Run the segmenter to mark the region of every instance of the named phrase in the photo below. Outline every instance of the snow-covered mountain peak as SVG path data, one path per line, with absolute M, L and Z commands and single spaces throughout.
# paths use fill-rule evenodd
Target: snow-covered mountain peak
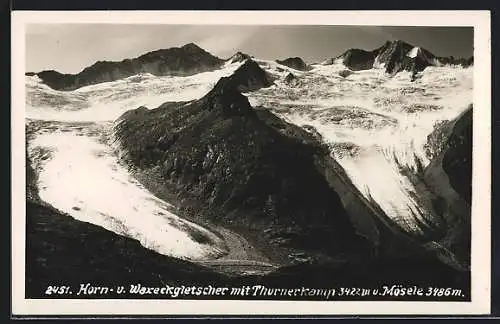
M 245 61 L 253 58 L 251 55 L 238 51 L 227 60 L 226 64 L 236 63 L 243 62 Z

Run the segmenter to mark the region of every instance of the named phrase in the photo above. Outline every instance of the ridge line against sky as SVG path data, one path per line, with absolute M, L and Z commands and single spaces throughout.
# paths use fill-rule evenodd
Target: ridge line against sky
M 374 49 L 382 45 L 385 41 L 399 39 L 416 46 L 420 46 L 439 56 L 450 56 L 467 58 L 473 55 L 473 27 L 467 27 L 357 26 L 316 26 L 312 25 L 266 26 L 252 25 L 240 26 L 222 25 L 218 26 L 186 25 L 80 24 L 29 24 L 26 29 L 26 71 L 37 72 L 44 70 L 56 70 L 62 73 L 77 73 L 98 61 L 120 61 L 126 58 L 134 58 L 154 50 L 180 46 L 192 42 L 218 57 L 227 58 L 236 52 L 241 51 L 259 58 L 272 60 L 298 56 L 310 63 L 320 62 L 332 57 L 336 57 L 349 48 Z

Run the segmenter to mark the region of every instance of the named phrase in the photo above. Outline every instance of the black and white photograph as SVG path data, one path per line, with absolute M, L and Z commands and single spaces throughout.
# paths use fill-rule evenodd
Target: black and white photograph
M 228 313 L 310 312 L 319 304 L 319 313 L 399 313 L 397 306 L 405 312 L 488 312 L 489 294 L 489 126 L 489 81 L 489 64 L 489 16 L 478 13 L 464 16 L 421 14 L 387 15 L 365 13 L 349 21 L 350 14 L 325 12 L 308 18 L 308 13 L 283 14 L 191 13 L 183 20 L 173 13 L 151 17 L 129 13 L 72 19 L 70 13 L 20 15 L 16 37 L 19 44 L 13 68 L 13 130 L 18 136 L 12 155 L 18 172 L 18 209 L 13 208 L 13 245 L 15 273 L 13 292 L 23 302 L 24 312 L 63 314 L 107 311 L 91 306 L 108 299 L 116 303 L 112 314 L 136 314 L 144 301 L 144 313 L 153 310 L 155 314 L 224 313 L 224 308 L 239 302 L 240 309 Z

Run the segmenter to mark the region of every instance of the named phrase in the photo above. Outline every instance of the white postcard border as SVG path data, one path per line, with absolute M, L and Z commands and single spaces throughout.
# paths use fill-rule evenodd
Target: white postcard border
M 490 11 L 484 11 L 37 11 L 36 11 L 12 11 L 12 69 L 11 73 L 12 91 L 12 114 L 11 118 L 12 140 L 12 308 L 12 315 L 264 315 L 362 315 L 366 314 L 437 315 L 490 314 L 491 262 L 490 258 L 491 244 L 490 210 L 491 194 L 491 76 Z M 473 184 L 471 265 L 472 277 L 471 302 L 421 302 L 399 301 L 395 302 L 379 301 L 260 301 L 216 300 L 199 301 L 189 300 L 78 300 L 25 299 L 25 162 L 25 25 L 31 23 L 94 23 L 139 24 L 254 25 L 361 25 L 384 26 L 474 26 L 474 34 Z

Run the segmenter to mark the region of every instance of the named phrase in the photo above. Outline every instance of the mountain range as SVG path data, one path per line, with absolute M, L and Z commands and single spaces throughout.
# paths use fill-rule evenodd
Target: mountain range
M 47 70 L 39 72 L 26 72 L 28 76 L 36 75 L 42 79 L 44 83 L 56 90 L 74 90 L 84 86 L 123 79 L 141 73 L 149 73 L 156 76 L 188 76 L 203 72 L 215 70 L 221 68 L 224 63 L 242 62 L 252 58 L 251 55 L 239 52 L 227 59 L 218 58 L 193 43 L 189 43 L 183 46 L 153 51 L 132 59 L 125 59 L 119 62 L 109 61 L 99 61 L 76 74 L 63 74 L 53 70 Z M 321 64 L 328 65 L 339 60 L 348 68 L 354 71 L 383 67 L 386 73 L 393 74 L 402 71 L 420 72 L 428 66 L 453 65 L 469 66 L 473 64 L 473 58 L 465 59 L 456 59 L 452 57 L 438 57 L 427 50 L 407 43 L 400 40 L 388 41 L 380 47 L 370 51 L 359 49 L 349 49 L 339 56 L 326 60 Z M 306 71 L 312 68 L 299 57 L 290 57 L 275 62 L 300 71 Z
M 425 282 L 426 278 L 437 284 L 443 275 L 451 282 L 458 278 L 460 285 L 467 285 L 470 257 L 470 218 L 472 163 L 472 104 L 459 115 L 449 108 L 468 104 L 455 98 L 445 107 L 457 89 L 468 89 L 448 66 L 470 67 L 474 60 L 437 57 L 425 49 L 400 41 L 389 41 L 374 50 L 351 49 L 320 64 L 309 64 L 297 56 L 267 62 L 240 51 L 227 59 L 218 58 L 192 43 L 176 48 L 160 50 L 118 62 L 98 62 L 75 75 L 48 71 L 26 74 L 38 77 L 28 97 L 49 99 L 62 104 L 54 117 L 75 101 L 99 102 L 95 114 L 112 110 L 112 103 L 122 107 L 118 118 L 110 118 L 109 143 L 124 166 L 154 195 L 177 206 L 179 216 L 208 228 L 226 228 L 244 237 L 258 250 L 264 251 L 270 263 L 282 266 L 277 272 L 254 279 L 286 285 L 279 277 L 306 282 L 348 282 L 354 278 L 373 285 L 396 276 L 402 280 Z M 137 97 L 144 84 L 149 97 L 157 96 L 202 84 L 209 90 L 182 100 L 163 100 L 161 105 L 123 105 L 122 96 Z M 48 240 L 37 222 L 46 223 L 48 214 L 58 212 L 32 204 L 39 203 L 34 170 L 28 169 L 31 181 L 27 181 L 32 218 L 33 240 Z M 217 281 L 227 279 L 185 263 L 178 263 L 191 275 L 195 270 Z M 447 121 L 428 127 L 435 111 L 445 111 Z M 418 135 L 425 141 L 425 154 L 419 156 Z M 80 235 L 88 226 L 79 224 L 70 229 Z M 154 257 L 149 264 L 160 272 L 164 269 Z M 149 258 L 136 244 L 132 248 L 137 255 Z M 96 230 L 96 236 L 107 238 L 114 235 Z M 418 124 L 420 115 L 426 123 L 419 128 L 409 128 Z M 131 264 L 129 256 L 119 259 L 120 264 Z M 401 129 L 401 133 L 383 133 L 387 129 Z M 399 266 L 405 266 L 405 274 L 394 271 Z M 306 274 L 318 273 L 318 278 L 306 278 Z M 133 80 L 129 78 L 138 74 L 150 74 Z M 33 253 L 45 253 L 36 245 Z M 372 272 L 368 265 L 385 273 Z
M 382 46 L 370 51 L 359 49 L 350 49 L 339 56 L 328 60 L 322 64 L 332 64 L 335 60 L 339 60 L 352 70 L 364 70 L 376 67 L 383 67 L 386 73 L 393 74 L 403 71 L 408 71 L 415 73 L 422 71 L 429 66 L 452 65 L 459 65 L 466 67 L 473 64 L 473 58 L 463 59 L 456 59 L 452 57 L 438 57 L 422 47 L 415 46 L 400 40 L 388 41 Z

